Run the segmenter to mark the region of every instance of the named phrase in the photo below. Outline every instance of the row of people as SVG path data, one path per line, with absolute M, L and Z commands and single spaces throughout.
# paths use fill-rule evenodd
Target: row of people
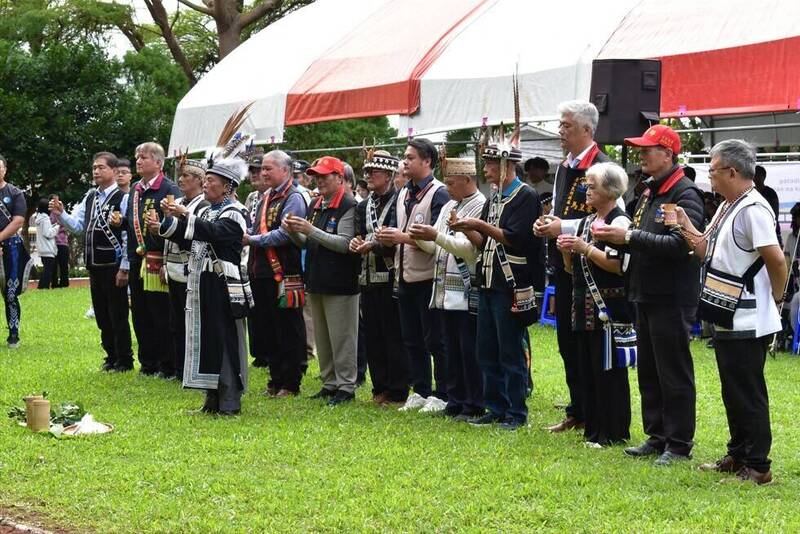
M 161 172 L 164 151 L 151 142 L 137 148 L 137 170 L 142 177 L 125 204 L 110 178 L 114 155 L 99 153 L 93 171 L 97 184 L 70 217 L 56 199 L 50 207 L 71 230 L 87 232 L 87 262 L 108 366 L 117 369 L 131 368 L 130 340 L 119 327 L 128 307 L 118 303 L 128 281 L 142 372 L 168 374 L 183 365 L 183 385 L 207 390 L 206 412 L 237 413 L 247 380 L 243 317 L 251 323 L 251 352 L 269 365 L 268 396 L 285 397 L 298 394 L 308 351 L 303 306 L 309 302 L 323 387 L 315 396 L 335 406 L 353 399 L 357 381 L 358 327 L 362 315 L 374 401 L 437 411 L 476 425 L 498 424 L 513 430 L 527 421 L 526 331 L 536 315 L 533 284 L 543 236 L 550 239 L 548 257 L 555 267 L 558 338 L 571 399 L 566 419 L 549 430 L 583 429 L 587 442 L 600 446 L 629 440 L 630 406 L 627 366 L 637 364 L 646 442 L 624 452 L 637 457 L 656 455 L 659 466 L 690 458 L 695 428 L 695 387 L 686 326 L 698 311 L 717 325 L 717 339 L 750 339 L 747 366 L 737 345 L 721 341 L 717 353 L 732 436 L 727 456 L 709 467 L 761 483 L 769 481 L 769 424 L 763 370 L 764 340 L 772 331 L 773 299 L 753 312 L 767 289 L 780 296 L 785 270 L 779 247 L 759 230 L 775 223 L 769 207 L 752 187 L 756 152 L 744 142 L 732 141 L 712 149 L 712 183 L 726 200 L 704 233 L 702 195 L 677 164 L 681 138 L 660 124 L 626 143 L 639 147 L 643 173 L 650 177 L 631 220 L 620 201 L 628 180 L 622 168 L 608 162 L 593 139 L 598 112 L 588 101 L 562 104 L 560 131 L 567 158 L 556 174 L 552 212 L 541 217 L 538 195 L 515 175 L 515 164 L 521 160 L 517 132 L 508 139 L 501 132 L 479 146 L 487 181 L 493 186 L 488 199 L 478 190 L 473 160 L 442 157 L 427 139 L 411 139 L 403 156 L 405 187 L 392 187 L 399 161 L 387 152 L 369 150 L 364 166 L 370 195 L 359 204 L 347 189 L 345 164 L 330 155 L 319 159 L 305 173 L 317 180 L 317 196 L 309 200 L 294 182 L 291 156 L 277 149 L 262 156 L 259 176 L 264 190 L 249 212 L 233 198 L 235 189 L 247 174 L 247 162 L 221 149 L 205 162 L 184 162 L 180 180 L 182 193 Z M 741 283 L 739 296 L 721 289 L 719 279 Z M 168 339 L 186 339 L 183 350 Z M 433 176 L 439 166 L 444 184 Z M 170 308 L 173 322 L 161 317 Z M 776 248 L 783 273 L 773 259 Z

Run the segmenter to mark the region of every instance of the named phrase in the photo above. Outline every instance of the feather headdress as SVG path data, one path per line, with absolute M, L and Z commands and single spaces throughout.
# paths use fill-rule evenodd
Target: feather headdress
M 207 153 L 208 172 L 216 174 L 233 182 L 236 186 L 244 180 L 248 172 L 248 164 L 246 160 L 246 152 L 251 147 L 253 136 L 248 134 L 242 134 L 239 130 L 246 120 L 253 104 L 252 102 L 230 116 L 217 139 L 216 147 Z
M 363 170 L 365 171 L 373 169 L 384 170 L 395 173 L 399 166 L 399 159 L 391 155 L 387 150 L 375 149 L 375 139 L 373 139 L 373 146 L 368 147 L 364 138 L 362 146 L 362 153 L 364 157 Z
M 517 73 L 512 76 L 514 108 L 514 129 L 510 137 L 506 137 L 504 124 L 501 122 L 500 126 L 491 134 L 489 134 L 489 129 L 483 130 L 479 147 L 481 155 L 484 159 L 498 159 L 517 162 L 522 161 L 522 153 L 519 147 L 521 131 L 520 126 L 520 118 L 519 87 Z
M 184 150 L 179 148 L 176 155 L 176 169 L 179 175 L 185 173 L 190 173 L 201 176 L 204 176 L 207 170 L 207 164 L 205 160 L 188 159 L 189 149 L 188 147 Z

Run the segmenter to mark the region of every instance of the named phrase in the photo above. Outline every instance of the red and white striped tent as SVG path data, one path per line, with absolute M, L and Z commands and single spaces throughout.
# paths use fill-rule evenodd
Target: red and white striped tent
M 203 77 L 178 105 L 170 142 L 170 153 L 179 148 L 201 150 L 211 146 L 228 115 L 250 101 L 256 102 L 246 127 L 258 142 L 281 142 L 285 126 L 348 118 L 400 115 L 400 133 L 421 134 L 511 120 L 512 116 L 511 75 L 519 71 L 522 121 L 527 122 L 553 119 L 558 101 L 588 97 L 593 58 L 658 58 L 663 62 L 661 115 L 665 117 L 790 111 L 800 109 L 800 3 L 796 0 L 641 0 L 537 2 L 529 0 L 319 0 L 287 16 L 250 38 Z

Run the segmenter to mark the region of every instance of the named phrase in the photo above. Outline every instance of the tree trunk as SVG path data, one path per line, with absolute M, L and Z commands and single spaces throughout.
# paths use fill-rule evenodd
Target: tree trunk
M 167 45 L 174 59 L 183 71 L 189 82 L 190 86 L 194 86 L 197 80 L 191 67 L 172 30 L 169 18 L 166 10 L 163 5 L 162 0 L 145 0 L 145 3 L 154 21 L 161 31 Z
M 213 5 L 214 7 L 214 17 L 217 29 L 219 45 L 219 55 L 220 61 L 232 51 L 241 44 L 241 34 L 242 28 L 240 22 L 240 9 L 238 4 L 238 0 L 216 0 Z

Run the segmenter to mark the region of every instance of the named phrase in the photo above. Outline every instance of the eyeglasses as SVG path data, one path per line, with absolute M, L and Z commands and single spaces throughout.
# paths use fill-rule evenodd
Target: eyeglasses
M 726 169 L 730 169 L 733 167 L 728 166 L 727 167 L 723 167 L 713 168 L 709 167 L 708 172 L 709 176 L 710 175 L 718 171 L 724 170 Z

